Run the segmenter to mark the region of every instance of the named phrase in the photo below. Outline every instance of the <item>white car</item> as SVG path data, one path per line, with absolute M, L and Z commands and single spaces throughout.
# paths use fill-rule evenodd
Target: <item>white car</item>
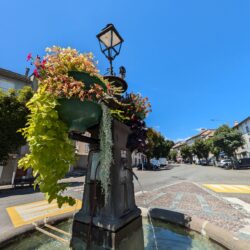
M 232 161 L 229 159 L 224 159 L 220 161 L 218 165 L 218 166 L 223 168 L 232 166 Z

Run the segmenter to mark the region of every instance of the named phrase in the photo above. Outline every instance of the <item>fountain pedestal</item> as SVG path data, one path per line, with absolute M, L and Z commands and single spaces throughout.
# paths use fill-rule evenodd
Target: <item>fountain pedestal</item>
M 105 203 L 105 196 L 99 180 L 99 169 L 98 165 L 99 159 L 99 151 L 98 144 L 92 144 L 88 164 L 88 171 L 85 182 L 83 201 L 83 207 L 74 217 L 72 237 L 71 245 L 73 249 L 136 249 L 137 250 L 144 249 L 143 244 L 143 239 L 141 213 L 140 209 L 136 206 L 134 194 L 133 178 L 131 164 L 132 164 L 131 153 L 127 146 L 127 141 L 128 137 L 131 133 L 129 127 L 114 119 L 112 124 L 113 144 L 113 163 L 110 170 L 110 192 Z M 128 243 L 133 243 L 134 247 L 131 246 L 128 248 Z M 99 130 L 97 129 L 92 135 L 97 134 Z M 135 237 L 136 241 L 130 238 Z

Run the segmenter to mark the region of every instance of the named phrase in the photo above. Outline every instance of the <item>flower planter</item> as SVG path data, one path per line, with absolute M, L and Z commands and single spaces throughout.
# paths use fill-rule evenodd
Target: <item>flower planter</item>
M 68 125 L 69 129 L 69 133 L 71 131 L 79 132 L 83 133 L 89 128 L 99 123 L 101 118 L 102 112 L 101 108 L 99 104 L 95 102 L 86 100 L 82 101 L 80 99 L 74 98 L 66 99 L 68 98 L 62 98 L 58 100 L 59 104 L 58 110 L 59 118 Z M 106 85 L 99 77 L 93 76 L 86 72 L 76 71 L 68 71 L 68 75 L 73 77 L 76 81 L 82 81 L 85 85 L 86 89 L 90 88 L 92 84 L 97 84 L 101 86 L 104 91 L 108 91 Z
M 93 76 L 86 72 L 76 71 L 70 71 L 69 70 L 68 75 L 73 77 L 74 79 L 78 81 L 82 81 L 85 84 L 86 88 L 91 88 L 89 87 L 93 84 L 97 84 L 101 86 L 106 93 L 107 89 L 107 88 L 105 83 L 99 78 L 95 76 Z
M 110 76 L 110 75 L 108 76 L 104 76 L 104 79 L 108 80 L 109 82 L 114 84 L 117 87 L 121 87 L 122 89 L 122 93 L 123 93 L 127 90 L 128 86 L 125 80 L 119 77 L 115 76 Z
M 59 118 L 68 125 L 69 129 L 69 132 L 72 131 L 84 133 L 87 129 L 93 126 L 98 124 L 100 121 L 102 114 L 101 106 L 97 103 L 92 101 L 87 101 L 89 100 L 82 101 L 76 98 L 66 99 L 67 98 L 62 98 L 58 100 L 59 104 L 60 104 L 57 109 L 58 109 Z

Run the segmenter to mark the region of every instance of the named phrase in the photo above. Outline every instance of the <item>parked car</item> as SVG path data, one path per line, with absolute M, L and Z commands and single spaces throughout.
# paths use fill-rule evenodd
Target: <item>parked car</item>
M 233 165 L 233 163 L 231 159 L 224 159 L 220 161 L 218 165 L 218 166 L 223 168 L 227 168 L 227 169 L 232 167 Z
M 199 163 L 200 165 L 207 166 L 208 165 L 207 160 L 203 159 L 202 160 L 201 159 Z
M 243 158 L 238 160 L 238 164 L 235 165 L 236 170 L 237 169 L 250 168 L 250 158 Z
M 162 167 L 169 165 L 168 164 L 168 162 L 166 158 L 159 158 L 159 160 L 158 160 L 161 168 Z

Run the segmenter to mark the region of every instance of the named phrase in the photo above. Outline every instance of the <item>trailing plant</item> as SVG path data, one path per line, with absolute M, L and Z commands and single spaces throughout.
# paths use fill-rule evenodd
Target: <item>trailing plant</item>
M 29 54 L 27 58 L 35 68 L 34 73 L 39 82 L 39 86 L 38 91 L 28 103 L 27 107 L 31 113 L 28 118 L 28 122 L 26 127 L 22 129 L 22 133 L 29 144 L 31 152 L 19 161 L 19 166 L 25 168 L 32 167 L 34 176 L 36 176 L 36 182 L 40 187 L 41 191 L 45 193 L 49 202 L 56 199 L 60 207 L 65 201 L 71 205 L 74 203 L 74 198 L 62 195 L 67 186 L 58 181 L 64 177 L 68 170 L 70 165 L 74 163 L 74 147 L 72 143 L 68 138 L 68 127 L 59 119 L 58 112 L 59 98 L 75 98 L 83 101 L 88 100 L 101 104 L 102 110 L 102 115 L 100 127 L 100 175 L 102 187 L 105 193 L 106 202 L 108 197 L 110 180 L 110 168 L 112 161 L 112 139 L 111 126 L 112 116 L 129 125 L 133 131 L 133 138 L 137 140 L 129 149 L 141 147 L 145 144 L 145 122 L 142 121 L 151 110 L 147 98 L 143 98 L 139 95 L 133 94 L 121 96 L 121 88 L 117 87 L 103 78 L 99 73 L 91 53 L 83 54 L 74 49 L 54 47 L 46 49 L 47 55 L 42 59 L 38 56 L 34 58 Z M 87 80 L 79 81 L 71 76 L 73 71 L 84 72 L 92 82 L 90 84 Z
M 105 202 L 107 202 L 109 192 L 110 176 L 110 167 L 113 159 L 112 156 L 112 144 L 113 146 L 112 137 L 112 133 L 111 129 L 112 117 L 109 109 L 106 105 L 102 103 L 101 105 L 103 113 L 101 122 L 100 127 L 100 136 L 99 134 L 100 140 L 100 172 L 99 170 L 100 176 L 101 184 L 105 194 Z
M 27 104 L 27 106 L 30 111 L 27 126 L 21 130 L 22 134 L 29 144 L 30 153 L 25 155 L 26 156 L 19 161 L 19 167 L 23 167 L 25 169 L 32 167 L 34 176 L 36 177 L 35 184 L 39 186 L 41 191 L 45 193 L 48 200 L 50 202 L 55 199 L 57 200 L 59 207 L 61 207 L 63 203 L 68 202 L 71 206 L 75 202 L 73 198 L 67 196 L 63 196 L 63 191 L 66 189 L 67 185 L 59 182 L 59 180 L 63 178 L 68 171 L 70 165 L 74 163 L 74 147 L 72 143 L 68 138 L 68 127 L 58 118 L 58 114 L 56 108 L 58 104 L 56 97 L 40 88 L 40 90 L 31 99 Z

